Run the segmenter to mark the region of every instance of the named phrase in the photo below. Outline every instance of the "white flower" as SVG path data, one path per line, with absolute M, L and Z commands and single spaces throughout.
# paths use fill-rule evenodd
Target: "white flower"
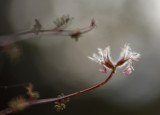
M 126 75 L 128 75 L 132 73 L 132 70 L 134 70 L 132 64 L 133 61 L 138 61 L 138 59 L 140 56 L 140 54 L 132 51 L 129 45 L 125 45 L 120 55 L 120 57 L 116 64 L 115 65 L 111 59 L 110 54 L 110 47 L 106 47 L 105 50 L 103 50 L 99 48 L 98 49 L 99 53 L 98 51 L 99 55 L 98 55 L 94 53 L 92 57 L 87 57 L 89 58 L 94 61 L 95 61 L 103 66 L 103 68 L 104 69 L 100 70 L 100 72 L 105 73 L 107 73 L 107 70 L 108 68 L 114 70 L 114 72 L 116 68 L 127 64 L 129 65 L 124 69 L 123 73 Z
M 140 56 L 140 54 L 132 51 L 129 45 L 125 45 L 120 55 L 119 61 L 118 61 L 116 65 L 119 66 L 120 66 L 127 62 L 138 61 L 138 59 Z
M 99 70 L 101 71 L 99 72 L 106 73 L 108 68 L 113 69 L 114 69 L 114 66 L 111 60 L 110 53 L 110 47 L 106 47 L 105 50 L 103 50 L 99 48 L 98 47 L 98 51 L 99 55 L 98 55 L 94 53 L 93 52 L 93 57 L 87 57 L 90 59 L 100 64 L 102 64 L 103 68 L 103 70 Z
M 134 61 L 138 61 L 138 58 L 140 58 L 140 54 L 136 52 L 133 52 L 130 47 L 129 45 L 125 45 L 122 51 L 118 62 L 117 61 L 116 67 L 121 66 L 128 64 L 126 68 L 124 69 L 123 73 L 126 75 L 128 75 L 132 73 L 132 69 L 133 71 L 134 69 L 132 65 L 133 60 Z

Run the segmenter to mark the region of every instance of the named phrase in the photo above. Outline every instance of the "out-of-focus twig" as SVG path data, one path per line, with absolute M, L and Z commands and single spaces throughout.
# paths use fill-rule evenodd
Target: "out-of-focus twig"
M 66 16 L 65 18 L 64 16 L 62 17 L 58 20 L 54 22 L 56 26 L 55 28 L 51 29 L 42 29 L 42 25 L 40 24 L 39 20 L 35 19 L 35 24 L 32 30 L 31 30 L 24 32 L 13 35 L 0 36 L 0 47 L 4 47 L 11 44 L 21 41 L 37 37 L 41 37 L 49 35 L 54 36 L 58 35 L 65 36 L 69 36 L 74 39 L 76 40 L 83 34 L 88 32 L 92 30 L 96 25 L 94 20 L 92 20 L 90 26 L 86 27 L 87 28 L 82 28 L 78 30 L 74 31 L 76 30 L 66 30 L 62 27 L 65 25 L 73 18 L 70 19 L 70 18 Z

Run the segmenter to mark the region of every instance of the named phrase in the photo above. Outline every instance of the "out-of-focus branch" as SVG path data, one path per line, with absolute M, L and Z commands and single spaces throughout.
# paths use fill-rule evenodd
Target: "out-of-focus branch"
M 0 110 L 0 115 L 8 115 L 14 112 L 12 110 L 11 108 L 6 108 L 8 109 L 5 109 L 1 111 Z
M 83 34 L 88 32 L 92 30 L 96 25 L 94 20 L 92 20 L 90 26 L 75 31 L 73 30 L 66 30 L 64 29 L 64 25 L 65 25 L 73 18 L 66 17 L 68 16 L 64 16 L 62 17 L 56 21 L 54 22 L 56 26 L 54 29 L 48 29 L 44 30 L 46 29 L 41 29 L 42 27 L 38 20 L 36 18 L 35 20 L 35 24 L 32 30 L 20 33 L 13 35 L 0 36 L 0 47 L 4 47 L 11 44 L 21 41 L 37 37 L 41 37 L 49 35 L 54 36 L 58 35 L 65 36 L 69 36 L 74 39 L 77 40 L 78 40 L 79 37 Z

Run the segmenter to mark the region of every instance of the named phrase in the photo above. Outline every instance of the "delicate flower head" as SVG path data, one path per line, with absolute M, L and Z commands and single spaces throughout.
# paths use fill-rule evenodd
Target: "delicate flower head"
M 130 47 L 130 46 L 125 44 L 123 49 L 120 55 L 120 57 L 116 65 L 117 66 L 121 66 L 125 64 L 126 64 L 126 62 L 138 61 L 138 59 L 140 56 L 140 54 L 136 52 L 133 52 Z
M 114 69 L 114 64 L 112 62 L 110 55 L 110 47 L 106 47 L 105 50 L 103 50 L 99 48 L 98 47 L 98 51 L 99 55 L 98 55 L 94 53 L 93 52 L 93 57 L 87 57 L 90 59 L 97 62 L 98 63 L 102 65 L 103 65 L 103 70 L 101 70 L 99 71 L 103 73 L 107 73 L 107 71 L 108 67 L 110 69 Z
M 111 61 L 110 52 L 110 47 L 106 47 L 105 50 L 103 50 L 99 48 L 98 49 L 99 53 L 98 51 L 99 55 L 98 55 L 94 53 L 93 56 L 94 57 L 88 57 L 92 60 L 97 62 L 103 66 L 103 69 L 100 70 L 100 72 L 105 73 L 107 73 L 107 70 L 108 68 L 114 70 L 114 72 L 116 68 L 124 65 L 128 64 L 126 68 L 124 69 L 123 73 L 126 75 L 128 75 L 132 73 L 132 70 L 134 70 L 132 64 L 133 61 L 138 61 L 138 59 L 140 56 L 140 54 L 132 51 L 129 45 L 125 45 L 120 55 L 120 57 L 118 61 L 116 61 L 118 62 L 114 64 L 112 60 Z
M 138 59 L 140 56 L 140 54 L 136 52 L 133 52 L 130 47 L 129 45 L 125 45 L 122 51 L 119 59 L 116 65 L 116 67 L 126 65 L 124 64 L 128 64 L 126 68 L 125 68 L 123 72 L 125 75 L 129 75 L 133 72 L 131 71 L 135 69 L 133 67 L 132 64 L 133 61 L 138 61 Z

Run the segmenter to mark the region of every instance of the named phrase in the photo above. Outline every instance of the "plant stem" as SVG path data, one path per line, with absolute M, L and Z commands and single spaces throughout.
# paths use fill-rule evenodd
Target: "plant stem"
M 115 71 L 116 70 L 112 70 L 112 71 L 106 80 L 102 82 L 97 85 L 94 86 L 81 91 L 79 91 L 75 93 L 70 94 L 65 96 L 56 98 L 46 99 L 36 100 L 31 103 L 31 105 L 43 104 L 46 103 L 60 101 L 60 100 L 72 97 L 85 93 L 91 91 L 100 87 L 106 83 L 110 80 Z
M 91 91 L 100 87 L 108 82 L 112 77 L 115 72 L 115 68 L 116 69 L 115 67 L 111 72 L 109 76 L 108 75 L 107 79 L 97 85 L 94 86 L 83 90 L 81 91 L 76 92 L 65 96 L 56 98 L 44 99 L 37 100 L 31 101 L 27 107 L 34 105 L 43 104 L 53 102 L 60 101 L 60 100 L 76 96 L 87 92 Z M 11 110 L 13 109 L 12 108 L 8 108 L 0 111 L 0 115 L 7 115 L 15 112 Z
M 65 36 L 69 36 L 76 39 L 75 37 L 79 37 L 79 36 L 92 30 L 96 25 L 95 26 L 95 22 L 96 21 L 92 20 L 90 26 L 83 28 L 80 29 L 76 31 L 72 30 L 66 30 L 57 28 L 57 27 L 53 29 L 43 30 L 32 30 L 20 33 L 13 35 L 0 36 L 0 47 L 4 47 L 11 44 L 21 41 L 37 37 L 42 37 L 47 35 L 51 35 L 55 36 L 58 35 Z

